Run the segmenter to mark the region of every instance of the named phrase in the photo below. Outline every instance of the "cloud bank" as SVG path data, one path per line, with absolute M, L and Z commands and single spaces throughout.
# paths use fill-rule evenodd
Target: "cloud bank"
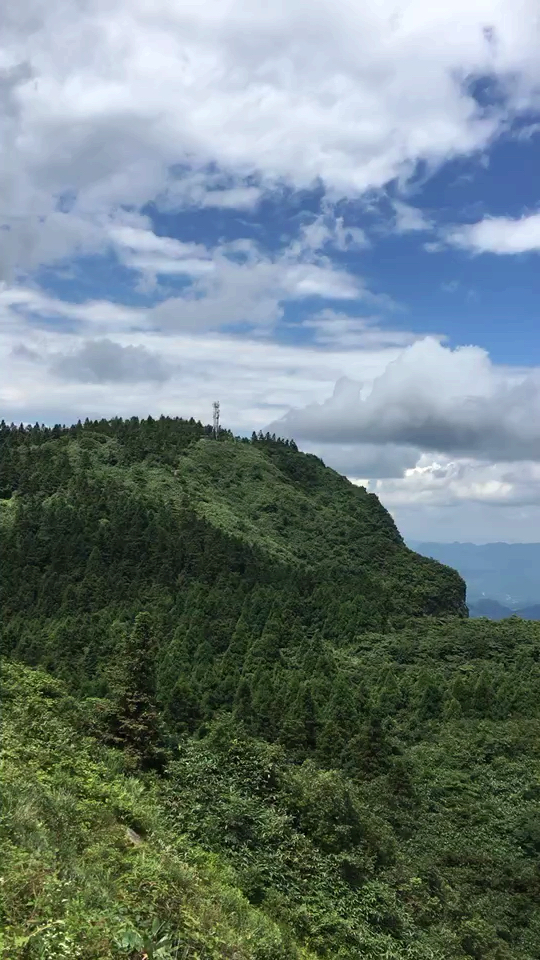
M 289 412 L 279 423 L 272 424 L 272 429 L 311 442 L 329 443 L 392 444 L 459 456 L 473 456 L 488 460 L 540 460 L 540 371 L 535 369 L 527 371 L 501 369 L 492 364 L 486 351 L 478 347 L 460 347 L 452 351 L 430 336 L 404 349 L 371 384 L 343 378 L 336 384 L 333 394 L 327 401 Z
M 80 347 L 70 352 L 55 355 L 50 364 L 50 373 L 61 379 L 74 382 L 103 384 L 112 383 L 138 383 L 146 381 L 163 382 L 171 377 L 172 370 L 165 360 L 143 346 L 122 345 L 107 338 L 101 340 L 87 341 Z

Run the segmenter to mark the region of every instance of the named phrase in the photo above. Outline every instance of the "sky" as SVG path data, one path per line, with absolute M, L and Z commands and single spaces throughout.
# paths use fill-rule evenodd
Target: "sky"
M 380 497 L 407 539 L 540 541 L 540 9 L 537 0 L 455 0 L 451 3 L 337 0 L 282 0 L 265 6 L 257 0 L 18 0 L 0 9 L 0 416 L 7 421 L 64 423 L 87 417 L 173 415 L 211 420 L 213 400 L 221 401 L 222 424 L 240 435 L 261 429 L 289 437 Z

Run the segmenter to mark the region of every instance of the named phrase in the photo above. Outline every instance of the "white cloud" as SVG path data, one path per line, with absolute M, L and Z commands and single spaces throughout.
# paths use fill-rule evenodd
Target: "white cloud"
M 292 410 L 272 429 L 302 439 L 322 443 L 390 443 L 459 456 L 473 456 L 487 460 L 540 460 L 540 369 L 516 370 L 494 366 L 485 350 L 471 346 L 451 350 L 430 336 L 407 347 L 371 382 L 355 380 L 338 381 L 329 400 L 301 409 Z
M 0 395 L 3 416 L 7 419 L 55 421 L 95 414 L 100 416 L 166 413 L 209 418 L 213 397 L 221 397 L 226 424 L 236 431 L 264 428 L 271 418 L 283 416 L 291 406 L 304 406 L 327 394 L 338 377 L 361 374 L 371 380 L 398 354 L 398 349 L 372 344 L 369 350 L 357 348 L 345 351 L 336 346 L 322 350 L 313 346 L 284 346 L 267 339 L 240 338 L 199 330 L 177 314 L 189 305 L 173 300 L 146 311 L 98 301 L 71 304 L 46 297 L 35 290 L 3 290 L 0 294 L 0 363 L 3 373 Z M 148 357 L 152 357 L 153 371 L 166 370 L 169 375 L 148 383 Z M 58 368 L 59 359 L 68 357 L 71 380 L 66 379 L 66 367 Z M 136 362 L 129 377 L 125 370 L 133 358 Z M 104 382 L 103 369 L 107 369 L 108 383 Z M 127 348 L 139 350 L 135 357 Z M 171 333 L 163 332 L 168 323 Z M 105 351 L 101 342 L 107 340 Z
M 401 201 L 393 200 L 393 206 L 395 217 L 395 229 L 398 233 L 421 232 L 432 230 L 432 223 L 421 210 Z
M 342 217 L 336 217 L 331 213 L 327 212 L 316 217 L 302 227 L 298 241 L 292 245 L 292 250 L 311 250 L 315 251 L 322 250 L 327 244 L 341 251 L 363 248 L 369 246 L 369 241 L 364 231 L 357 227 L 345 225 Z
M 215 208 L 241 210 L 253 210 L 264 195 L 264 191 L 259 187 L 251 185 L 229 185 L 230 179 L 206 170 L 187 173 L 169 181 L 166 187 L 157 199 L 157 205 L 160 210 L 168 212 L 184 208 Z
M 64 408 L 71 411 L 98 408 L 126 412 L 133 401 L 138 409 L 155 410 L 156 404 L 192 412 L 193 399 L 205 394 L 214 374 L 231 406 L 231 426 L 237 430 L 243 425 L 268 426 L 305 444 L 330 451 L 328 458 L 338 457 L 341 470 L 360 476 L 384 476 L 384 470 L 417 467 L 419 454 L 432 452 L 452 460 L 472 459 L 485 462 L 540 461 L 540 370 L 496 366 L 480 347 L 447 348 L 431 336 L 420 340 L 408 331 L 384 329 L 371 319 L 324 311 L 305 319 L 306 328 L 313 333 L 314 346 L 283 347 L 274 342 L 203 333 L 211 324 L 212 302 L 219 300 L 222 321 L 229 296 L 231 322 L 257 309 L 261 323 L 270 318 L 277 305 L 274 298 L 260 299 L 261 290 L 274 282 L 273 264 L 262 264 L 243 272 L 240 264 L 229 263 L 232 272 L 214 293 L 192 301 L 174 297 L 146 310 L 102 301 L 72 303 L 56 300 L 31 289 L 3 289 L 0 294 L 5 416 L 22 417 L 24 410 L 43 410 L 68 388 L 53 375 L 75 364 L 95 372 L 85 379 L 98 382 L 95 343 L 106 339 L 108 352 L 97 343 L 103 363 L 120 370 L 117 380 L 129 380 L 124 361 L 135 360 L 133 380 L 150 370 L 150 353 L 156 380 L 170 378 L 159 397 L 142 389 L 134 402 L 132 390 L 76 391 Z M 236 401 L 249 382 L 249 402 L 240 410 Z M 111 344 L 143 349 L 145 357 L 116 349 Z M 183 389 L 174 370 L 184 370 Z M 43 359 L 37 371 L 35 357 Z
M 287 249 L 274 258 L 262 252 L 253 244 L 228 244 L 209 250 L 196 248 L 165 237 L 157 237 L 149 231 L 116 232 L 115 241 L 120 260 L 134 270 L 141 271 L 148 279 L 150 289 L 155 283 L 155 275 L 189 275 L 190 284 L 147 309 L 97 300 L 74 304 L 51 297 L 32 287 L 0 287 L 0 304 L 18 308 L 18 317 L 12 315 L 11 324 L 16 325 L 25 314 L 40 318 L 63 318 L 79 324 L 93 324 L 94 332 L 106 335 L 118 329 L 146 329 L 168 331 L 218 329 L 224 326 L 244 324 L 252 328 L 271 329 L 282 316 L 284 301 L 316 297 L 343 300 L 378 299 L 362 287 L 361 282 L 345 271 L 334 268 L 327 259 L 310 254 L 311 259 L 300 260 Z M 241 259 L 232 259 L 233 254 L 242 254 Z M 188 256 L 192 252 L 198 253 L 197 258 Z
M 523 141 L 526 141 L 531 139 L 535 136 L 540 133 L 540 122 L 532 122 L 534 123 L 527 124 L 519 128 L 519 129 L 515 135 L 515 139 Z
M 215 265 L 210 258 L 211 254 L 202 244 L 186 243 L 167 236 L 158 236 L 148 227 L 125 225 L 114 225 L 110 228 L 109 236 L 119 258 L 124 265 L 146 275 L 184 275 L 190 277 L 197 277 L 211 272 L 215 269 Z
M 67 330 L 74 327 L 79 330 L 91 327 L 94 334 L 105 334 L 145 326 L 145 311 L 109 301 L 99 300 L 91 300 L 81 303 L 73 303 L 48 296 L 37 289 L 19 287 L 13 288 L 0 285 L 0 312 L 3 307 L 3 330 L 5 336 L 15 338 L 25 335 L 25 319 L 29 317 L 36 328 L 47 328 L 50 320 L 65 320 L 69 322 Z
M 527 462 L 487 464 L 470 458 L 456 459 L 423 455 L 414 467 L 407 469 L 404 476 L 380 480 L 364 480 L 362 485 L 377 495 L 391 512 L 402 534 L 407 538 L 427 540 L 487 542 L 492 540 L 521 541 L 538 541 L 540 537 L 540 464 Z
M 470 250 L 475 253 L 516 254 L 540 251 L 540 212 L 515 219 L 504 217 L 490 217 L 476 223 L 455 228 L 449 231 L 446 236 L 447 241 L 452 244 Z
M 385 479 L 369 479 L 361 481 L 368 490 L 375 493 L 392 513 L 402 534 L 409 538 L 446 541 L 463 540 L 478 542 L 494 540 L 525 541 L 540 539 L 540 463 L 531 461 L 487 463 L 470 458 L 458 459 L 422 454 L 416 464 L 405 469 L 404 475 Z
M 291 297 L 305 297 L 318 296 L 326 298 L 345 299 L 355 299 L 361 295 L 362 290 L 357 279 L 346 272 L 332 267 L 306 263 L 292 266 L 287 269 L 281 281 L 285 289 Z
M 55 0 L 45 4 L 21 0 L 1 11 L 0 135 L 3 147 L 0 183 L 1 220 L 11 228 L 1 264 L 4 277 L 80 250 L 95 250 L 100 243 L 99 220 L 122 205 L 139 208 L 152 199 L 194 206 L 253 207 L 264 193 L 284 183 L 300 188 L 322 181 L 330 197 L 356 196 L 396 178 L 403 184 L 421 159 L 430 169 L 450 158 L 485 148 L 511 115 L 537 106 L 540 69 L 537 5 L 535 0 L 459 0 L 446 6 L 413 0 L 400 10 L 389 0 L 373 5 L 353 4 L 348 0 L 291 0 L 285 5 L 264 6 L 255 0 L 193 4 L 185 0 L 158 0 L 150 6 L 145 0 L 88 0 L 84 4 Z M 483 111 L 471 95 L 469 78 L 491 75 L 504 93 L 499 107 Z M 186 170 L 186 187 L 173 171 Z M 57 206 L 68 195 L 69 204 Z
M 130 251 L 136 253 L 153 254 L 166 257 L 168 259 L 175 259 L 192 256 L 198 254 L 206 255 L 206 250 L 204 246 L 191 243 L 184 243 L 178 240 L 165 236 L 158 236 L 149 229 L 124 225 L 125 226 L 113 226 L 110 231 L 111 240 L 121 248 L 126 248 Z
M 359 348 L 370 349 L 385 347 L 402 347 L 422 337 L 405 330 L 394 330 L 381 327 L 378 322 L 376 317 L 364 317 L 352 316 L 329 309 L 325 309 L 311 316 L 303 323 L 304 328 L 312 331 L 313 341 L 323 346 L 334 346 L 341 349 Z
M 488 464 L 468 458 L 456 459 L 440 457 L 435 460 L 429 454 L 422 454 L 415 465 L 407 468 L 402 477 L 391 479 L 379 479 L 371 481 L 368 488 L 378 494 L 393 508 L 405 504 L 423 504 L 447 506 L 464 501 L 474 501 L 504 504 L 521 501 L 526 484 L 521 474 L 524 465 Z M 540 464 L 527 464 L 529 474 L 535 477 L 535 500 L 540 503 Z

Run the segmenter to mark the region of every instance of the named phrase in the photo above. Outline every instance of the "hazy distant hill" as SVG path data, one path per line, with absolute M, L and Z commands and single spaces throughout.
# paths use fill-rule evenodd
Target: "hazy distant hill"
M 486 617 L 492 620 L 502 620 L 512 616 L 518 616 L 522 619 L 529 620 L 540 620 L 540 604 L 515 609 L 509 607 L 489 598 L 481 598 L 476 601 L 469 603 L 468 607 L 470 616 L 474 618 L 482 617 Z
M 471 543 L 446 543 L 411 541 L 407 544 L 417 552 L 433 558 L 458 570 L 466 582 L 468 601 L 474 605 L 479 598 L 495 601 L 515 611 L 519 608 L 529 607 L 540 604 L 540 543 L 509 543 L 499 542 L 480 545 Z
M 509 607 L 489 598 L 480 598 L 478 601 L 468 603 L 469 612 L 471 617 L 486 617 L 493 620 L 502 620 L 512 615 L 516 612 Z

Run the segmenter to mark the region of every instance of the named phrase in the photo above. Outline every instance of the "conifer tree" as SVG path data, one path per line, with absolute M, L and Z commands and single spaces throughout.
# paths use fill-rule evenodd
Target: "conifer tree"
M 200 720 L 201 714 L 199 703 L 192 685 L 188 679 L 180 678 L 173 687 L 165 704 L 165 720 L 176 732 L 181 734 L 193 731 Z
M 160 745 L 160 726 L 155 701 L 155 682 L 154 669 L 156 649 L 156 642 L 149 613 L 143 612 L 136 616 L 133 628 L 120 647 L 111 678 L 111 691 L 113 703 L 111 722 L 111 733 L 113 741 L 123 745 L 143 767 L 159 766 L 163 755 Z
M 252 695 L 250 685 L 246 678 L 242 677 L 236 692 L 234 702 L 234 715 L 235 719 L 245 724 L 247 729 L 251 731 L 253 716 Z
M 256 673 L 252 681 L 252 716 L 254 728 L 258 733 L 267 739 L 273 739 L 277 731 L 278 721 L 276 709 L 276 701 L 272 671 L 264 665 Z
M 244 617 L 240 617 L 237 623 L 229 645 L 223 656 L 219 665 L 218 676 L 218 696 L 222 704 L 231 704 L 239 683 L 245 655 L 252 638 L 249 628 Z
M 305 682 L 297 686 L 296 696 L 290 700 L 290 707 L 286 714 L 282 725 L 280 738 L 286 747 L 292 751 L 301 753 L 314 751 L 317 745 L 319 726 L 316 709 L 309 683 Z

